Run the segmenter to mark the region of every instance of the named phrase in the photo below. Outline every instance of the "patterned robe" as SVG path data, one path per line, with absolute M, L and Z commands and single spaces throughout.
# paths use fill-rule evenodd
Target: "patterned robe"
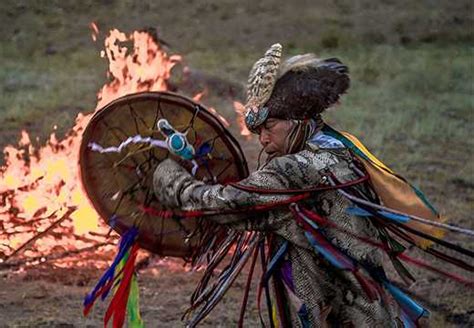
M 286 240 L 290 243 L 281 269 L 292 278 L 280 285 L 281 291 L 290 306 L 287 316 L 292 327 L 303 327 L 304 323 L 297 314 L 304 306 L 307 314 L 306 321 L 313 327 L 341 326 L 368 327 L 384 327 L 397 326 L 398 318 L 397 306 L 388 296 L 382 301 L 370 301 L 352 273 L 335 269 L 312 248 L 304 234 L 304 230 L 296 222 L 288 206 L 261 213 L 251 213 L 209 217 L 219 223 L 227 225 L 234 229 L 252 231 L 263 231 L 274 234 L 274 240 L 278 246 Z M 354 180 L 360 177 L 355 173 L 352 155 L 345 148 L 331 149 L 324 149 L 307 142 L 305 149 L 297 153 L 274 158 L 263 168 L 251 174 L 238 184 L 266 189 L 290 189 L 309 188 L 326 182 L 329 171 L 342 183 Z M 166 160 L 159 165 L 154 174 L 154 189 L 160 201 L 168 206 L 188 210 L 211 209 L 232 209 L 268 203 L 288 198 L 288 195 L 262 194 L 244 191 L 230 185 L 208 185 L 195 179 L 173 160 Z M 379 233 L 370 220 L 352 216 L 345 211 L 351 203 L 335 190 L 318 192 L 313 199 L 304 201 L 304 206 L 342 227 L 358 235 L 377 240 Z M 382 252 L 336 229 L 324 228 L 324 234 L 330 242 L 359 262 L 382 271 Z M 357 186 L 365 193 L 374 194 L 367 184 Z

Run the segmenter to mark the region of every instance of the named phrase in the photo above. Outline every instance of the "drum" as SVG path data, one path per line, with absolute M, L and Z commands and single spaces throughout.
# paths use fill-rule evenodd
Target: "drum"
M 163 209 L 158 202 L 152 187 L 153 174 L 158 164 L 166 158 L 173 158 L 195 175 L 196 178 L 211 184 L 234 182 L 247 177 L 248 171 L 246 160 L 238 143 L 220 121 L 203 106 L 186 97 L 168 92 L 147 92 L 124 96 L 110 103 L 96 113 L 90 121 L 83 134 L 79 159 L 81 179 L 85 191 L 94 207 L 107 224 L 121 235 L 134 225 L 139 229 L 138 243 L 141 247 L 162 256 L 185 257 L 190 256 L 200 239 L 199 218 L 183 219 L 173 217 L 160 217 L 157 213 Z M 157 125 L 165 119 L 177 132 L 182 133 L 195 151 L 194 158 L 184 158 L 175 152 L 168 151 L 165 136 Z

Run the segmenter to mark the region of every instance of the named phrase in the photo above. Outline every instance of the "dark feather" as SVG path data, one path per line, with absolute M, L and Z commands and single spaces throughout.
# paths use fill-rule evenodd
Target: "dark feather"
M 269 108 L 269 117 L 285 119 L 297 119 L 301 120 L 309 118 L 315 118 L 326 109 L 337 102 L 342 94 L 346 92 L 350 84 L 350 79 L 348 73 L 348 68 L 340 61 L 336 58 L 323 60 L 303 58 L 304 65 L 298 65 L 298 61 L 294 61 L 290 66 L 277 81 L 270 98 L 265 106 Z

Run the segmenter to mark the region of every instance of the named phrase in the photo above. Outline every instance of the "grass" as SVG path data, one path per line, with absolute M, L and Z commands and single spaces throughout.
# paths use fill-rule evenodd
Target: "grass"
M 437 136 L 447 141 L 462 139 L 469 134 L 472 122 L 466 121 L 472 113 L 473 98 L 472 71 L 472 48 L 468 46 L 444 47 L 429 45 L 405 48 L 382 45 L 369 48 L 352 49 L 340 55 L 352 69 L 352 87 L 345 99 L 343 107 L 335 111 L 333 116 L 343 122 L 342 125 L 365 136 L 372 147 L 380 150 L 387 139 L 402 135 L 411 139 L 420 140 Z M 464 140 L 468 145 L 472 146 L 472 140 Z
M 104 64 L 94 49 L 85 49 L 85 50 L 61 56 L 33 56 L 26 60 L 14 60 L 14 58 L 21 58 L 21 55 L 10 52 L 11 59 L 5 62 L 0 69 L 0 83 L 3 88 L 3 95 L 0 102 L 0 123 L 9 130 L 18 130 L 29 127 L 33 128 L 35 134 L 43 137 L 51 131 L 54 125 L 58 125 L 62 131 L 69 129 L 75 117 L 78 112 L 89 112 L 95 108 L 95 96 L 105 77 Z
M 422 45 L 406 47 L 396 47 L 385 45 L 379 45 L 369 48 L 355 48 L 341 53 L 340 57 L 344 59 L 352 69 L 352 87 L 342 101 L 342 106 L 328 113 L 327 118 L 338 126 L 359 136 L 374 153 L 398 172 L 408 177 L 429 194 L 434 194 L 435 202 L 444 206 L 447 199 L 438 194 L 442 186 L 452 185 L 454 180 L 458 179 L 469 185 L 474 184 L 474 165 L 471 160 L 474 143 L 472 137 L 473 119 L 472 46 L 452 46 Z M 467 211 L 471 211 L 474 207 L 468 203 L 458 203 Z M 467 194 L 473 196 L 472 189 L 466 189 Z

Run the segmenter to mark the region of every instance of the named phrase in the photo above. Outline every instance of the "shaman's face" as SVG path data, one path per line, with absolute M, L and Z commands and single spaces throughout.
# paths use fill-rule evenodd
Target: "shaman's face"
M 265 152 L 271 157 L 280 156 L 285 155 L 286 151 L 286 140 L 291 130 L 293 123 L 288 120 L 277 119 L 273 118 L 268 118 L 257 130 L 259 134 L 259 140 L 263 147 Z

